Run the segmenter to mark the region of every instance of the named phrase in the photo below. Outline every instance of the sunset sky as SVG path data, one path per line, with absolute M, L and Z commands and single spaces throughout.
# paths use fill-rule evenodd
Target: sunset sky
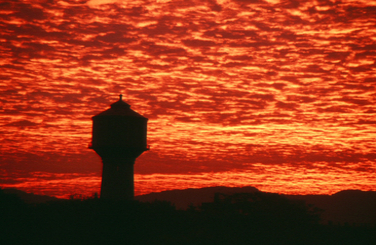
M 207 186 L 254 186 L 264 191 L 294 194 L 329 194 L 346 189 L 376 190 L 376 0 L 319 0 L 315 1 L 281 0 L 74 0 L 59 1 L 49 0 L 0 0 L 0 187 L 13 187 L 33 193 L 64 197 L 74 194 L 90 195 L 100 189 L 101 160 L 88 146 L 91 140 L 92 121 L 91 117 L 105 110 L 123 94 L 123 99 L 137 112 L 148 118 L 148 143 L 152 149 L 137 158 L 135 166 L 135 193 L 142 194 L 171 189 L 197 188 Z

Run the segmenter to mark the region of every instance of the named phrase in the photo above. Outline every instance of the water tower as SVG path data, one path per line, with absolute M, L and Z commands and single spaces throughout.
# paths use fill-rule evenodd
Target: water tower
M 93 122 L 92 137 L 92 142 L 89 148 L 93 149 L 102 159 L 103 165 L 101 189 L 100 198 L 106 199 L 129 200 L 134 198 L 134 164 L 137 157 L 141 155 L 144 151 L 148 150 L 147 143 L 147 123 L 148 119 L 129 108 L 131 106 L 122 100 L 121 94 L 119 100 L 111 105 L 111 108 L 92 117 Z

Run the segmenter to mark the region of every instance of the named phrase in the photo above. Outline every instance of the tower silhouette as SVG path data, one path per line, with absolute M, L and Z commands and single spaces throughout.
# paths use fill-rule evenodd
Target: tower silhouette
M 124 199 L 129 200 L 134 198 L 134 164 L 137 157 L 141 155 L 144 151 L 148 150 L 147 143 L 147 123 L 148 119 L 129 108 L 131 106 L 122 100 L 121 94 L 119 100 L 111 105 L 111 108 L 100 113 L 92 117 L 93 122 L 92 135 L 92 142 L 89 148 L 93 149 L 102 159 L 103 164 L 101 190 L 100 198 L 107 199 Z

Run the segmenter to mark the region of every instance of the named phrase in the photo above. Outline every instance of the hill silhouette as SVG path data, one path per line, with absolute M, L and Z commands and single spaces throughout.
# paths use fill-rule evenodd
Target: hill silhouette
M 376 191 L 345 190 L 331 195 L 285 195 L 288 199 L 305 201 L 307 205 L 312 205 L 322 210 L 321 219 L 323 223 L 355 224 L 362 225 L 360 224 L 376 225 Z M 231 194 L 240 193 L 252 193 L 260 191 L 253 187 L 221 187 L 210 187 L 198 189 L 172 190 L 156 193 L 152 193 L 140 196 L 135 196 L 136 200 L 150 202 L 155 200 L 162 201 L 167 201 L 172 203 L 179 209 L 186 209 L 191 205 L 197 206 L 202 204 L 202 203 L 214 201 L 215 193 Z
M 376 225 L 376 191 L 345 190 L 331 195 L 289 195 L 288 198 L 296 200 L 303 200 L 307 203 L 315 206 L 323 210 L 321 217 L 324 222 L 345 224 L 368 225 Z
M 321 215 L 321 222 L 325 224 L 329 223 L 338 224 L 376 225 L 376 191 L 345 190 L 331 195 L 285 195 L 288 199 L 304 201 L 307 205 L 311 205 L 322 210 Z M 199 206 L 207 202 L 213 202 L 215 197 L 216 193 L 230 195 L 238 193 L 249 193 L 260 192 L 257 188 L 249 186 L 245 187 L 229 187 L 219 186 L 217 187 L 208 187 L 196 189 L 172 190 L 165 191 L 137 196 L 134 199 L 143 202 L 147 202 L 162 201 L 171 203 L 178 209 L 185 210 L 192 206 Z M 43 202 L 62 200 L 57 198 L 43 195 L 39 195 L 28 193 L 15 189 L 3 189 L 3 193 L 11 194 L 19 197 L 24 203 L 45 203 Z
M 329 244 L 374 244 L 376 233 L 376 225 L 328 224 L 320 223 L 320 209 L 306 204 L 304 200 L 294 200 L 286 196 L 273 193 L 264 193 L 252 188 L 244 188 L 252 192 L 244 192 L 234 189 L 222 187 L 217 188 L 191 189 L 186 191 L 192 193 L 201 191 L 208 193 L 215 190 L 230 191 L 226 193 L 215 193 L 212 201 L 206 201 L 198 205 L 189 205 L 186 210 L 178 209 L 170 202 L 157 200 L 152 202 L 130 201 L 112 201 L 95 198 L 49 201 L 42 203 L 27 203 L 15 194 L 6 193 L 0 189 L 0 230 L 1 244 L 184 244 L 290 244 Z M 341 200 L 346 200 L 346 196 L 351 194 L 360 195 L 358 191 L 351 191 L 334 194 Z
M 8 194 L 16 196 L 26 203 L 42 203 L 50 201 L 55 201 L 59 200 L 58 198 L 45 195 L 38 195 L 31 193 L 27 193 L 23 191 L 17 189 L 11 188 L 2 189 L 5 194 Z
M 210 202 L 214 200 L 215 193 L 229 194 L 242 193 L 252 193 L 260 191 L 254 187 L 229 187 L 220 186 L 216 187 L 208 187 L 196 189 L 191 188 L 182 190 L 171 190 L 137 196 L 134 199 L 145 202 L 151 202 L 155 200 L 172 202 L 178 209 L 186 209 L 192 205 L 196 206 L 200 205 L 205 202 Z

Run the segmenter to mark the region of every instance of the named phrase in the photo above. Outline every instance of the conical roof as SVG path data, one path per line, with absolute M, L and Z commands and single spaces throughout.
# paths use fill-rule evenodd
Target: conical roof
M 102 116 L 122 116 L 137 117 L 146 118 L 131 109 L 130 110 L 130 105 L 122 100 L 122 95 L 120 95 L 118 101 L 110 105 L 111 108 L 96 115 L 92 118 Z

